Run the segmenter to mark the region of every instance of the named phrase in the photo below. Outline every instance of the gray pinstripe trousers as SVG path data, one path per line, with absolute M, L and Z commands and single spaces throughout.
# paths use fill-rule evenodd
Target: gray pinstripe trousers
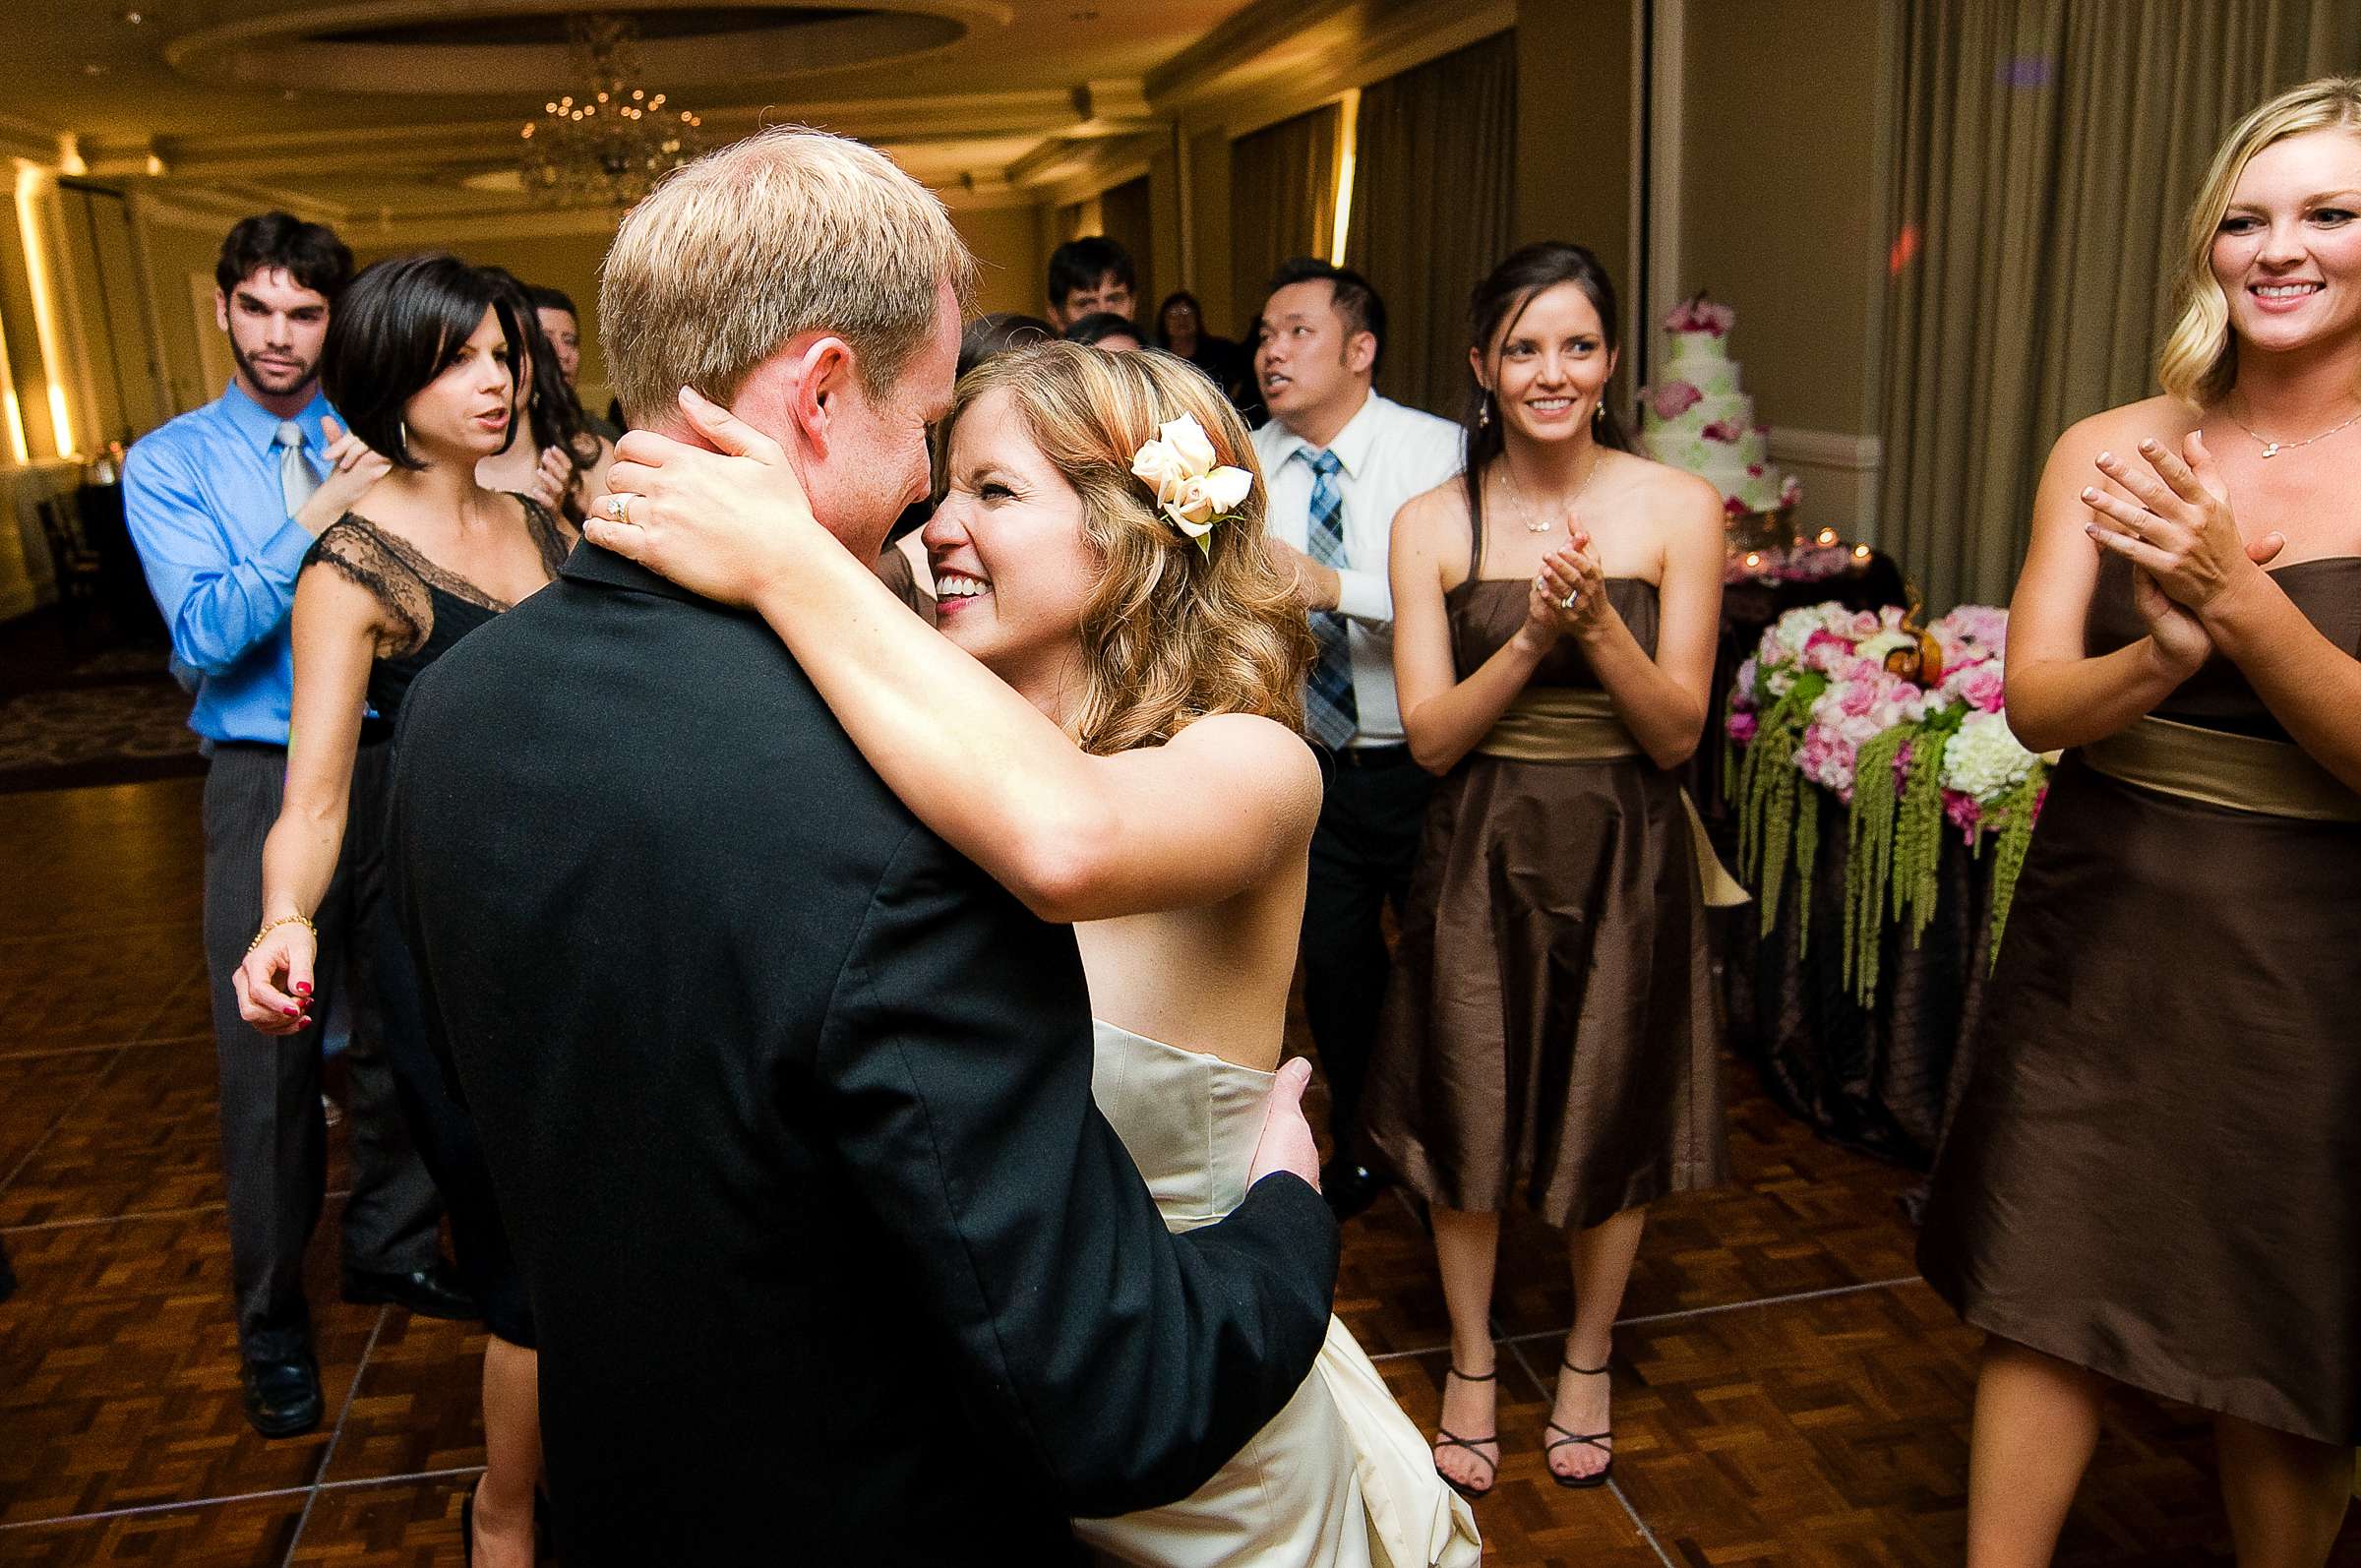
M 320 1028 L 282 1039 L 261 1035 L 241 1020 L 231 979 L 260 921 L 262 844 L 279 810 L 286 760 L 284 748 L 231 742 L 214 750 L 204 793 L 205 935 L 217 1052 L 221 1147 L 240 1345 L 246 1357 L 285 1357 L 308 1345 L 309 1322 L 302 1279 L 304 1254 L 323 1208 L 327 1132 L 321 1103 Z M 376 1047 L 376 1006 L 363 972 L 347 961 L 357 921 L 393 918 L 382 894 L 381 824 L 385 814 L 388 747 L 367 744 L 356 759 L 346 842 L 328 895 L 315 915 L 321 937 L 315 1017 L 325 1018 L 330 987 L 352 979 L 349 1130 L 354 1177 L 342 1224 L 342 1262 L 352 1269 L 405 1273 L 428 1266 L 437 1255 L 438 1199 L 431 1181 L 412 1147 L 389 1071 Z

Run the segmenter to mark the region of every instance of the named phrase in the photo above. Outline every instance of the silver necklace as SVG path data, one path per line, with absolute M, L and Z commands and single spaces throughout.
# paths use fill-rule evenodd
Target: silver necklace
M 1500 461 L 1504 485 L 1519 513 L 1523 525 L 1529 533 L 1542 534 L 1551 531 L 1553 523 L 1545 516 L 1537 521 L 1514 477 L 1511 465 L 1504 452 Z M 1588 472 L 1566 505 L 1566 511 L 1572 513 L 1604 463 L 1604 452 L 1595 452 Z
M 2361 410 L 2357 410 L 2335 425 L 2304 440 L 2291 442 L 2277 442 L 2265 437 L 2224 408 L 2224 414 L 2240 429 L 2263 446 L 2262 458 L 2269 459 L 2285 451 L 2299 449 L 2333 435 L 2361 421 Z

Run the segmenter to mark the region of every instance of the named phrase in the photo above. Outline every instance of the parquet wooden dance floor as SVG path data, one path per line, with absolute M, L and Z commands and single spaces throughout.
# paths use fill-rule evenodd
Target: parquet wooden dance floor
M 313 1297 L 329 1418 L 309 1437 L 266 1443 L 241 1418 L 213 1118 L 214 1075 L 199 945 L 199 780 L 178 780 L 0 798 L 0 1229 L 23 1285 L 0 1310 L 0 1564 L 456 1564 L 458 1496 L 482 1459 L 475 1409 L 478 1337 L 461 1327 L 340 1302 L 333 1285 L 334 1197 L 314 1247 Z M 1941 1565 L 1960 1561 L 1968 1408 L 1976 1344 L 1912 1273 L 1910 1233 L 1896 1204 L 1912 1176 L 1815 1140 L 1732 1066 L 1732 1185 L 1664 1203 L 1653 1214 L 1616 1340 L 1616 1483 L 1582 1494 L 1549 1484 L 1539 1441 L 1569 1297 L 1562 1243 L 1531 1223 L 1509 1227 L 1498 1306 L 1504 1462 L 1498 1489 L 1478 1508 L 1490 1564 L 1605 1568 L 1745 1564 Z M 2111 1401 L 2099 1454 L 2059 1558 L 2088 1567 L 2226 1562 L 2228 1543 L 2202 1418 L 2126 1395 Z M 1416 1420 L 1436 1420 L 1447 1335 L 1428 1244 L 1409 1205 L 1390 1196 L 1348 1228 L 1338 1305 Z M 2361 1526 L 2348 1525 L 2336 1561 L 2361 1568 Z

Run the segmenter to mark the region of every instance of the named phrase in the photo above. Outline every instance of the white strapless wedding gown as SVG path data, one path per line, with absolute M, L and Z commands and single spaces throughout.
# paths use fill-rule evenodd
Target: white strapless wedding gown
M 1197 1492 L 1175 1504 L 1115 1519 L 1075 1521 L 1076 1536 L 1101 1561 L 1152 1568 L 1460 1568 L 1480 1562 L 1481 1547 L 1471 1511 L 1435 1474 L 1426 1440 L 1400 1409 L 1350 1332 L 1333 1317 L 1313 1371 L 1287 1406 Z M 1133 1158 L 1170 1230 L 1181 1233 L 1219 1220 L 1241 1204 L 1272 1076 L 1097 1022 L 1093 1098 Z

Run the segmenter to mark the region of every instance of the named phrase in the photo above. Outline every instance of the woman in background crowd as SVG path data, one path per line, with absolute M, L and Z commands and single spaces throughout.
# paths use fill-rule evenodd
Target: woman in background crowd
M 1184 290 L 1169 294 L 1157 310 L 1154 332 L 1155 345 L 1190 363 L 1221 388 L 1235 406 L 1244 407 L 1241 397 L 1252 396 L 1251 355 L 1238 342 L 1206 332 L 1200 304 L 1192 293 Z
M 1617 356 L 1615 293 L 1594 255 L 1580 246 L 1544 242 L 1512 254 L 1475 291 L 1465 475 L 1407 503 L 1395 522 L 1391 561 L 1397 688 L 1412 755 L 1444 778 L 1430 805 L 1365 1096 L 1364 1126 L 1372 1147 L 1429 1206 L 1453 1343 L 1435 1465 L 1468 1494 L 1488 1492 L 1499 1465 L 1490 1311 L 1501 1211 L 1520 1188 L 1543 1220 L 1569 1231 L 1575 1307 L 1544 1445 L 1550 1477 L 1569 1488 L 1604 1485 L 1611 1470 L 1610 1337 L 1651 1200 L 1723 1179 L 1723 1123 L 1698 831 L 1674 770 L 1694 753 L 1706 725 L 1724 570 L 1721 498 L 1705 481 L 1633 455 L 1606 398 Z
M 1918 1257 L 1929 1282 L 1989 1339 L 1977 1386 L 1969 1474 L 1969 1568 L 2046 1564 L 2097 1440 L 2104 1386 L 2118 1381 L 2211 1412 L 2226 1508 L 2242 1568 L 2315 1568 L 2327 1559 L 2347 1506 L 2361 1427 L 2361 522 L 2351 479 L 2361 459 L 2361 79 L 2331 79 L 2292 90 L 2246 116 L 2217 151 L 2192 211 L 2178 270 L 2179 314 L 2158 360 L 2164 394 L 2090 416 L 2059 438 L 2041 481 L 2006 649 L 2009 724 L 2029 748 L 2072 750 L 2057 769 L 2024 868 L 1963 1097 L 1937 1166 Z
M 316 944 L 310 919 L 333 873 L 349 813 L 384 814 L 384 800 L 354 800 L 351 785 L 365 703 L 390 724 L 413 679 L 464 635 L 555 576 L 572 536 L 538 501 L 485 489 L 476 473 L 514 442 L 519 397 L 512 361 L 530 316 L 496 278 L 446 254 L 383 261 L 356 277 L 332 319 L 323 359 L 323 385 L 358 438 L 393 463 L 366 498 L 367 516 L 352 511 L 322 531 L 298 579 L 292 617 L 294 683 L 284 806 L 265 844 L 261 931 L 234 980 L 245 1019 L 261 1032 L 283 1035 L 308 1026 Z M 535 1493 L 540 1472 L 537 1367 L 531 1319 L 472 1124 L 431 1048 L 408 946 L 387 911 L 359 938 L 387 1055 L 423 1159 L 446 1199 L 457 1263 L 481 1301 L 489 1336 L 481 1378 L 487 1468 L 463 1507 L 467 1550 L 491 1568 L 522 1568 L 533 1561 Z
M 479 465 L 478 482 L 488 489 L 526 495 L 578 528 L 590 500 L 604 491 L 605 466 L 612 460 L 613 445 L 595 432 L 578 403 L 526 286 L 500 268 L 480 269 L 506 290 L 521 334 L 515 368 L 525 427 L 516 441 Z

